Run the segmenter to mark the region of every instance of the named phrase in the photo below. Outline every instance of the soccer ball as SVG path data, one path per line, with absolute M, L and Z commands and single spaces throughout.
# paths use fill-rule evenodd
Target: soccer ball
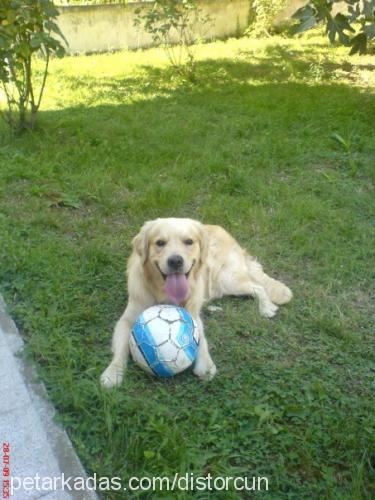
M 130 351 L 135 362 L 147 372 L 163 377 L 170 377 L 182 371 L 191 366 L 197 355 L 199 340 L 197 325 L 189 313 L 183 308 L 171 305 L 155 305 L 144 311 L 137 319 L 133 326 L 130 338 Z

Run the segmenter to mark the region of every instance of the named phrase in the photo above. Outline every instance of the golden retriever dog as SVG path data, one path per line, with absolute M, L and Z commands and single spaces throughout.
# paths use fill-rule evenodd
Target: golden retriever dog
M 216 372 L 216 367 L 211 358 L 200 315 L 202 306 L 207 301 L 227 295 L 241 296 L 246 295 L 258 298 L 260 314 L 267 318 L 272 318 L 276 313 L 279 305 L 289 302 L 292 297 L 292 292 L 285 284 L 268 276 L 263 270 L 261 265 L 242 248 L 231 235 L 222 228 L 214 225 L 206 225 L 194 220 L 182 218 L 167 218 L 146 222 L 133 240 L 133 250 L 128 262 L 127 270 L 128 280 L 128 305 L 116 325 L 112 340 L 113 359 L 101 376 L 102 387 L 109 388 L 118 385 L 122 382 L 124 370 L 129 356 L 129 338 L 132 326 L 138 315 L 151 305 L 171 303 L 184 307 L 188 310 L 198 325 L 200 338 L 198 353 L 193 370 L 196 375 L 204 380 L 211 380 Z

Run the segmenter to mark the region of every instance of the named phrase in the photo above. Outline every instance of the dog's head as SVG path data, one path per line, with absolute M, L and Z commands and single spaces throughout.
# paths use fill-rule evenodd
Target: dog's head
M 207 249 L 207 243 L 203 225 L 199 222 L 191 219 L 168 218 L 146 222 L 138 235 L 134 238 L 133 243 L 134 248 L 141 258 L 142 263 L 155 286 L 163 286 L 165 293 L 170 300 L 177 304 L 184 304 L 198 272 L 205 260 Z

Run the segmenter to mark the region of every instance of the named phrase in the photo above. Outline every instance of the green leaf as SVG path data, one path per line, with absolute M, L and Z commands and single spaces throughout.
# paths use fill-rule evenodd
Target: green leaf
M 344 15 L 340 13 L 339 13 L 335 16 L 334 20 L 337 26 L 343 30 L 347 30 L 353 33 L 355 32 L 355 31 L 350 24 L 347 17 Z
M 305 5 L 307 6 L 302 7 L 295 12 L 292 16 L 293 19 L 302 20 L 309 19 L 307 18 L 315 17 L 315 10 L 309 5 Z
M 40 48 L 42 41 L 42 40 L 39 34 L 36 34 L 32 36 L 30 40 L 30 46 L 35 49 L 36 49 Z
M 31 52 L 30 48 L 28 44 L 24 42 L 22 42 L 17 46 L 15 50 L 17 54 L 22 55 L 20 56 L 26 59 L 29 56 Z
M 45 15 L 49 17 L 55 17 L 58 15 L 58 11 L 55 7 L 51 1 L 47 0 L 41 0 L 40 3 L 42 8 Z
M 303 32 L 312 28 L 317 24 L 316 13 L 315 9 L 313 9 L 311 5 L 306 5 L 295 12 L 292 16 L 292 18 L 300 21 L 300 23 L 293 26 L 292 29 L 292 33 L 295 34 Z
M 333 20 L 334 19 L 330 18 L 327 23 L 326 30 L 329 39 L 331 43 L 334 43 L 336 36 L 337 30 L 336 25 Z
M 352 48 L 350 52 L 350 55 L 357 54 L 355 53 L 364 54 L 367 52 L 367 36 L 363 33 L 359 33 L 359 34 L 352 38 L 351 43 Z
M 56 57 L 61 58 L 64 56 L 66 51 L 65 50 L 62 46 L 60 46 L 56 48 L 55 53 Z
M 60 36 L 63 41 L 68 45 L 68 43 L 65 37 L 57 24 L 51 21 L 47 21 L 45 24 L 45 28 L 46 28 L 52 32 Z
M 314 27 L 317 23 L 317 22 L 314 16 L 312 17 L 307 19 L 302 22 L 298 25 L 292 26 L 291 30 L 293 34 L 301 33 L 310 29 Z
M 337 34 L 339 39 L 342 44 L 348 46 L 350 43 L 350 39 L 348 35 L 344 31 L 346 30 L 352 32 L 356 32 L 351 26 L 348 21 L 345 15 L 338 13 L 334 18 L 330 17 L 328 18 L 326 30 L 331 43 L 334 43 Z

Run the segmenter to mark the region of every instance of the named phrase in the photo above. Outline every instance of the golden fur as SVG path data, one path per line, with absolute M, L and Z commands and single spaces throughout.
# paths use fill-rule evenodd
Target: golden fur
M 104 387 L 109 388 L 121 383 L 129 354 L 129 338 L 132 326 L 136 318 L 143 310 L 157 303 L 166 303 L 171 302 L 165 291 L 165 276 L 169 274 L 168 258 L 172 255 L 182 256 L 183 266 L 180 271 L 188 277 L 188 292 L 181 305 L 187 309 L 194 318 L 200 331 L 200 341 L 197 359 L 194 366 L 194 374 L 205 380 L 213 379 L 217 369 L 210 356 L 200 316 L 201 307 L 207 301 L 227 295 L 250 295 L 258 298 L 260 314 L 268 318 L 274 317 L 279 305 L 289 302 L 292 297 L 292 292 L 287 286 L 264 273 L 262 266 L 241 247 L 232 236 L 219 226 L 203 225 L 198 220 L 170 218 L 146 222 L 139 233 L 133 240 L 133 251 L 129 259 L 127 268 L 128 280 L 128 304 L 122 316 L 116 325 L 112 341 L 113 359 L 101 377 L 101 382 Z

